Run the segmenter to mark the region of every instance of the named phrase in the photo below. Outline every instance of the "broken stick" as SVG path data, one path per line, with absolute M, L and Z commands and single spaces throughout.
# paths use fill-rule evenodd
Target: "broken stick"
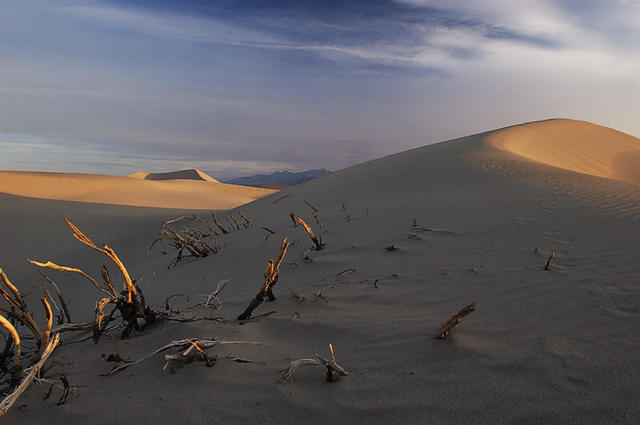
M 315 250 L 319 251 L 323 248 L 323 244 L 315 235 L 310 227 L 302 218 L 298 217 L 297 220 L 303 227 L 314 244 L 315 246 Z
M 454 327 L 460 323 L 463 317 L 475 311 L 477 307 L 477 303 L 474 302 L 460 310 L 457 314 L 453 315 L 448 321 L 441 325 L 436 335 L 436 336 L 440 338 L 445 339 Z
M 293 372 L 300 366 L 315 366 L 324 365 L 327 369 L 326 380 L 330 382 L 335 380 L 341 376 L 347 376 L 349 373 L 344 368 L 337 364 L 332 344 L 329 344 L 329 348 L 331 356 L 330 360 L 324 358 L 316 354 L 311 358 L 300 359 L 291 361 L 288 367 L 279 371 L 278 373 L 279 377 L 279 383 L 283 383 L 292 376 Z
M 552 252 L 549 256 L 544 267 L 544 270 L 549 270 L 549 268 L 553 259 L 555 258 L 556 254 L 555 252 Z
M 286 253 L 289 243 L 287 241 L 287 237 L 284 237 L 282 243 L 279 255 L 276 261 L 268 260 L 264 283 L 260 290 L 251 301 L 246 309 L 238 316 L 237 320 L 245 320 L 251 317 L 253 310 L 259 306 L 263 301 L 265 296 L 271 300 L 275 299 L 273 295 L 272 288 L 277 282 L 279 277 L 278 271 Z

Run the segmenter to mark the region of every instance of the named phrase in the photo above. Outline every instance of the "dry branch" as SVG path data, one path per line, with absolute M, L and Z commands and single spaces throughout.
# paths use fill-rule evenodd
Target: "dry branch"
M 261 226 L 263 230 L 265 230 L 267 233 L 265 237 L 265 239 L 266 241 L 271 234 L 275 234 L 276 232 L 273 230 L 264 226 Z
M 547 259 L 545 266 L 544 265 L 544 270 L 549 270 L 549 268 L 553 259 L 555 258 L 556 254 L 555 252 L 552 252 Z
M 12 308 L 10 315 L 15 318 L 28 327 L 34 336 L 41 345 L 46 345 L 46 341 L 43 340 L 42 332 L 29 311 L 27 306 L 22 297 L 20 292 L 11 282 L 0 267 L 0 278 L 8 290 L 8 291 L 0 285 L 0 292 L 4 298 Z
M 14 347 L 14 362 L 12 374 L 12 384 L 18 385 L 16 384 L 19 382 L 22 370 L 21 363 L 21 341 L 19 336 L 15 328 L 4 316 L 0 315 L 0 324 L 8 330 L 11 337 L 13 341 Z
M 123 338 L 127 338 L 133 328 L 137 330 L 147 326 L 155 320 L 156 313 L 146 306 L 144 297 L 139 287 L 134 284 L 126 268 L 113 249 L 104 243 L 100 249 L 64 215 L 67 225 L 72 229 L 74 237 L 82 243 L 107 256 L 116 266 L 120 271 L 124 280 L 122 292 L 118 293 L 111 282 L 111 278 L 105 266 L 102 266 L 102 276 L 104 283 L 100 284 L 94 279 L 79 269 L 57 265 L 49 261 L 45 263 L 29 260 L 27 261 L 36 266 L 77 273 L 89 279 L 96 288 L 107 295 L 96 304 L 96 315 L 94 331 L 94 340 L 97 344 L 99 336 L 103 329 L 102 322 L 105 316 L 103 309 L 109 304 L 114 304 L 115 308 L 108 316 L 110 322 L 116 310 L 120 312 L 123 321 L 126 326 L 122 334 Z M 138 319 L 145 320 L 141 328 Z
M 177 252 L 175 259 L 169 264 L 168 269 L 176 265 L 181 261 L 189 256 L 198 258 L 207 257 L 208 255 L 217 253 L 216 239 L 215 238 L 216 233 L 211 225 L 194 214 L 193 216 L 185 216 L 165 222 L 162 227 L 160 232 L 160 236 L 154 240 L 148 250 L 150 252 L 153 247 L 157 242 L 166 241 L 171 246 L 175 248 Z M 179 232 L 175 228 L 171 227 L 171 224 L 187 220 L 201 222 L 212 233 L 208 234 L 204 233 L 197 229 L 193 228 L 187 228 Z M 213 235 L 214 247 L 210 246 L 204 239 Z M 189 253 L 186 256 L 185 251 Z M 213 215 L 215 222 L 215 216 Z
M 477 307 L 477 303 L 474 302 L 460 310 L 457 314 L 453 315 L 448 321 L 442 324 L 438 331 L 436 335 L 440 338 L 445 339 L 451 331 L 456 325 L 460 324 L 462 318 L 475 311 Z
M 240 230 L 240 225 L 236 219 L 233 215 L 234 214 L 230 213 L 228 214 L 232 221 L 234 226 L 235 226 L 236 230 Z
M 14 391 L 3 399 L 0 403 L 0 416 L 5 414 L 28 387 L 36 376 L 40 371 L 59 342 L 60 338 L 60 334 L 56 334 L 50 340 L 42 354 L 39 361 L 33 366 L 24 371 L 28 371 L 27 375 Z
M 60 291 L 56 283 L 51 279 L 44 273 L 40 271 L 40 273 L 54 289 L 59 300 L 66 319 L 68 323 L 71 323 L 72 321 L 71 315 L 70 315 L 67 304 Z
M 41 348 L 41 352 L 44 351 L 45 347 L 48 343 L 49 338 L 52 327 L 53 320 L 53 316 L 51 308 L 48 302 L 46 297 L 42 297 L 41 302 L 45 310 L 46 316 L 46 321 Z
M 105 244 L 100 248 L 98 247 L 73 224 L 65 215 L 64 217 L 65 221 L 74 233 L 73 236 L 79 241 L 93 249 L 104 254 L 114 263 L 121 273 L 124 279 L 123 290 L 127 291 L 127 303 L 132 303 L 137 293 L 131 278 L 126 268 L 113 249 Z
M 263 301 L 265 296 L 271 300 L 275 299 L 273 295 L 272 288 L 277 282 L 279 277 L 279 268 L 283 260 L 289 245 L 286 237 L 284 237 L 282 243 L 279 255 L 276 261 L 269 259 L 267 265 L 267 270 L 264 276 L 265 278 L 264 283 L 260 290 L 252 300 L 246 309 L 238 316 L 237 320 L 245 320 L 251 317 L 253 310 L 259 306 Z
M 292 290 L 290 290 L 290 294 L 297 300 L 298 304 L 300 304 L 304 301 L 305 297 L 299 294 Z
M 195 345 L 201 350 L 204 350 L 215 346 L 216 345 L 241 344 L 262 345 L 262 342 L 248 341 L 236 341 L 214 340 L 205 339 L 201 340 L 197 338 L 191 338 L 172 342 L 152 352 L 133 362 L 121 365 L 116 367 L 109 372 L 108 375 L 113 375 L 129 367 L 140 363 L 170 348 L 176 347 L 184 351 Z
M 227 229 L 222 226 L 217 219 L 216 215 L 212 211 L 212 215 L 213 221 L 214 223 L 223 234 L 227 234 L 228 233 Z
M 303 227 L 314 244 L 315 246 L 315 250 L 320 250 L 323 248 L 323 244 L 315 235 L 310 227 L 302 218 L 298 217 L 297 220 Z
M 315 213 L 319 212 L 318 211 L 318 209 L 312 205 L 312 204 L 305 200 L 304 199 L 304 203 L 310 207 L 313 211 Z
M 300 366 L 315 366 L 324 365 L 327 369 L 326 377 L 327 381 L 334 381 L 340 376 L 346 376 L 349 374 L 346 370 L 336 363 L 335 354 L 331 343 L 329 346 L 331 359 L 329 360 L 315 354 L 313 358 L 300 359 L 291 361 L 288 367 L 279 371 L 278 373 L 279 377 L 278 382 L 283 383 L 292 376 L 293 372 Z
M 245 216 L 242 212 L 238 212 L 239 216 L 241 217 L 244 222 L 244 226 L 245 228 L 251 226 L 252 222 L 246 217 Z
M 297 223 L 295 215 L 293 211 L 290 211 L 289 213 L 289 217 L 290 217 L 294 225 L 294 227 L 297 227 Z

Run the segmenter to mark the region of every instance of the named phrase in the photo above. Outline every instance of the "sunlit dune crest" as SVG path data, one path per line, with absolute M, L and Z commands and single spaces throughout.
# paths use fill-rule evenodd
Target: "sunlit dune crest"
M 582 173 L 631 183 L 640 184 L 640 139 L 612 129 L 587 122 L 564 119 L 554 119 L 513 126 L 490 133 L 486 139 L 491 145 L 534 161 L 561 168 Z
M 29 197 L 48 199 L 162 208 L 207 209 L 222 209 L 233 208 L 274 192 L 273 190 L 225 184 L 218 181 L 197 170 L 187 170 L 182 172 L 161 174 L 161 179 L 148 179 L 148 174 L 138 172 L 128 176 L 117 176 L 90 174 L 0 171 L 0 192 Z M 178 177 L 169 178 L 172 173 Z

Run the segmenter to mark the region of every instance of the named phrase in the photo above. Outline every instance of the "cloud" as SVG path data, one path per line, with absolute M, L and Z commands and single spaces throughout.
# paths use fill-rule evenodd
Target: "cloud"
M 460 0 L 373 0 L 365 5 L 356 1 L 210 2 L 171 1 L 79 2 L 71 0 L 60 3 L 8 0 L 3 5 L 4 20 L 0 30 L 0 128 L 3 153 L 0 168 L 15 167 L 82 167 L 86 171 L 126 173 L 139 169 L 158 171 L 194 167 L 236 175 L 263 166 L 298 169 L 326 167 L 336 169 L 389 153 L 518 122 L 561 116 L 589 119 L 633 133 L 640 133 L 634 112 L 640 105 L 631 88 L 640 84 L 640 60 L 636 52 L 638 2 L 525 0 L 473 2 Z M 7 135 L 35 135 L 36 141 Z

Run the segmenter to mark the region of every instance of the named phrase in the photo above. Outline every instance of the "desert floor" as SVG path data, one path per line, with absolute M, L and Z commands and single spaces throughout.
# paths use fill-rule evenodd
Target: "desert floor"
M 160 243 L 147 253 L 164 220 L 195 212 L 210 221 L 209 210 L 176 210 L 39 199 L 0 193 L 0 267 L 26 295 L 38 321 L 42 321 L 39 285 L 47 284 L 27 258 L 77 267 L 98 278 L 103 263 L 119 285 L 118 273 L 105 257 L 76 241 L 61 217 L 64 213 L 88 236 L 115 249 L 133 277 L 140 280 L 148 304 L 162 312 L 168 295 L 182 294 L 171 301 L 176 309 L 204 301 L 221 280 L 230 280 L 220 295 L 222 310 L 207 309 L 202 315 L 221 317 L 227 321 L 160 322 L 124 341 L 115 336 L 120 356 L 133 361 L 174 340 L 189 338 L 258 341 L 264 344 L 216 346 L 208 352 L 218 360 L 211 368 L 199 361 L 163 373 L 164 352 L 112 376 L 103 376 L 115 366 L 105 358 L 114 351 L 114 341 L 105 334 L 95 346 L 89 333 L 64 333 L 44 375 L 55 379 L 64 373 L 74 387 L 65 405 L 55 406 L 62 390 L 58 388 L 44 401 L 49 385 L 35 382 L 1 421 L 7 424 L 229 423 L 256 424 L 366 423 L 371 424 L 640 423 L 640 319 L 640 160 L 640 139 L 582 121 L 550 120 L 484 133 L 425 147 L 364 163 L 256 200 L 236 208 L 252 221 L 252 226 L 217 236 L 218 253 L 202 259 L 189 259 L 168 270 L 176 250 Z M 46 270 L 62 289 L 74 321 L 92 321 L 99 292 L 79 275 Z M 254 313 L 276 312 L 244 323 L 234 320 L 262 285 L 267 260 L 277 256 L 284 235 L 291 242 L 274 289 L 276 301 L 261 304 Z M 350 373 L 335 382 L 326 382 L 323 367 L 300 367 L 286 383 L 278 383 L 277 372 L 294 359 L 328 354 L 328 343 L 334 345 L 337 362 Z M 320 232 L 307 201 L 316 208 L 325 248 L 317 252 L 301 226 L 294 227 L 288 212 L 292 211 Z M 479 305 L 445 340 L 434 336 L 441 323 L 472 301 Z M 557 253 L 547 271 L 542 269 L 551 252 Z M 305 297 L 301 303 L 289 294 L 291 290 Z M 326 301 L 313 297 L 319 291 Z

